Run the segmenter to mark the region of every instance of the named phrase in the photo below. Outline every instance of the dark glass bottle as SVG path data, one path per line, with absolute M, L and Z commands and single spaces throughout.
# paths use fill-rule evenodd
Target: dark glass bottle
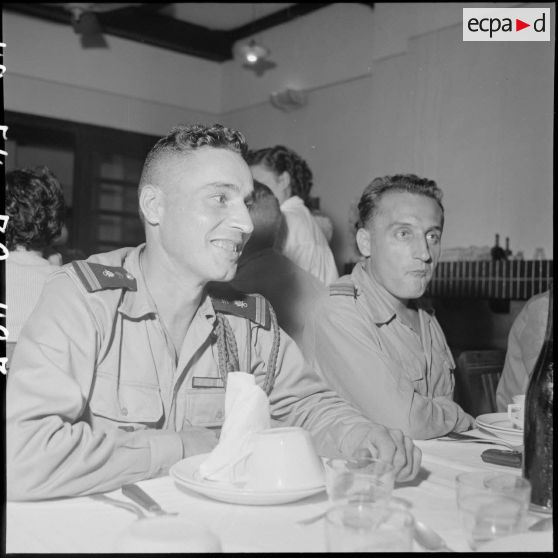
M 549 306 L 547 324 L 544 342 L 530 378 L 525 400 L 523 476 L 532 483 L 531 507 L 534 511 L 552 512 L 553 504 L 553 349 L 553 288 L 551 284 L 549 295 Z
M 501 261 L 506 259 L 506 255 L 505 251 L 500 245 L 499 235 L 500 234 L 496 233 L 495 238 L 495 244 L 492 248 L 491 251 L 491 255 L 492 261 Z
M 506 237 L 505 240 L 505 258 L 506 260 L 510 260 L 512 255 L 512 252 L 510 248 L 510 244 L 509 237 Z

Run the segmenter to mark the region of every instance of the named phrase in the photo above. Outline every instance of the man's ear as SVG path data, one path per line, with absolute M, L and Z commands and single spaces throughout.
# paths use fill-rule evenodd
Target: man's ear
M 279 175 L 278 176 L 278 183 L 280 187 L 281 190 L 284 191 L 287 196 L 287 198 L 291 196 L 292 192 L 290 187 L 291 181 L 291 177 L 289 173 L 290 172 L 284 171 Z
M 162 191 L 156 186 L 148 184 L 142 187 L 139 197 L 139 206 L 146 222 L 152 225 L 156 225 L 159 224 L 161 213 L 162 205 L 161 201 Z
M 371 255 L 370 248 L 371 243 L 370 236 L 370 232 L 364 228 L 358 228 L 356 235 L 356 242 L 359 250 L 364 257 L 368 257 Z

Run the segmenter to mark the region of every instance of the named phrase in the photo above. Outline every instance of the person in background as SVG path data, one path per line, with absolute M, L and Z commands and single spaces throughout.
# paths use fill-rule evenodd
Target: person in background
M 399 480 L 415 478 L 420 466 L 420 450 L 400 432 L 373 423 L 327 387 L 307 364 L 294 341 L 278 328 L 272 308 L 261 295 L 245 295 L 240 299 L 214 297 L 207 283 L 232 281 L 241 253 L 253 229 L 248 209 L 253 187 L 251 172 L 245 161 L 246 144 L 242 133 L 220 126 L 178 126 L 154 145 L 145 161 L 139 185 L 139 206 L 146 236 L 145 244 L 100 254 L 66 265 L 49 277 L 40 300 L 18 342 L 7 381 L 6 416 L 7 500 L 29 500 L 74 496 L 114 490 L 125 484 L 168 473 L 169 466 L 184 458 L 213 450 L 223 421 L 227 372 L 240 370 L 254 374 L 255 381 L 269 397 L 272 425 L 301 426 L 310 432 L 320 455 L 348 455 L 365 450 L 393 463 Z
M 310 193 L 313 178 L 312 173 L 306 162 L 295 152 L 281 145 L 248 152 L 247 159 L 254 178 L 270 188 L 279 201 L 281 210 L 285 219 L 286 232 L 280 249 L 285 256 L 327 285 L 338 278 L 338 273 L 333 255 L 326 238 L 320 227 L 310 212 Z
M 279 325 L 299 345 L 306 317 L 317 297 L 328 289 L 322 282 L 273 248 L 282 230 L 282 214 L 277 199 L 269 188 L 255 180 L 253 198 L 249 206 L 249 212 L 254 228 L 252 234 L 245 247 L 239 260 L 237 273 L 230 286 L 246 293 L 260 293 L 270 302 L 277 315 Z
M 508 404 L 513 402 L 512 398 L 516 395 L 526 394 L 530 376 L 533 370 L 544 341 L 549 302 L 549 290 L 529 298 L 515 319 L 510 330 L 504 367 L 496 391 L 496 399 L 498 411 L 506 413 Z
M 38 300 L 47 277 L 59 267 L 45 257 L 56 238 L 60 236 L 63 227 L 65 207 L 62 188 L 54 174 L 46 167 L 39 167 L 35 169 L 17 169 L 7 173 L 5 194 L 6 214 L 9 218 L 6 230 L 6 245 L 10 253 L 6 263 L 6 290 L 7 318 L 6 325 L 9 332 L 8 342 L 17 342 L 22 329 Z
M 414 439 L 426 439 L 444 435 L 451 431 L 465 431 L 473 425 L 473 418 L 462 410 L 453 400 L 454 379 L 452 374 L 455 364 L 439 323 L 421 298 L 431 279 L 440 254 L 440 244 L 444 220 L 441 191 L 434 181 L 408 174 L 373 179 L 360 198 L 356 238 L 359 250 L 365 259 L 356 264 L 351 274 L 343 276 L 329 287 L 329 295 L 317 302 L 304 329 L 303 351 L 309 362 L 335 391 L 354 404 L 370 419 L 400 430 Z

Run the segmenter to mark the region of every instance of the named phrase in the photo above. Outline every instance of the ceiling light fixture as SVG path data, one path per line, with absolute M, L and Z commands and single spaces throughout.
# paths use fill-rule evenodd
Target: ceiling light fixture
M 242 63 L 244 68 L 253 71 L 260 77 L 266 70 L 276 67 L 275 63 L 269 60 L 270 50 L 261 44 L 258 44 L 253 37 L 248 43 L 238 43 L 235 45 L 234 54 L 235 59 Z M 254 33 L 255 27 L 254 23 L 256 19 L 256 5 L 252 3 L 252 19 L 251 28 Z
M 267 48 L 261 45 L 257 44 L 253 38 L 248 44 L 242 45 L 239 48 L 239 52 L 241 56 L 244 63 L 249 64 L 256 64 L 260 60 L 265 59 L 269 56 L 270 52 Z
M 240 62 L 244 68 L 253 71 L 256 75 L 261 76 L 265 71 L 275 67 L 276 63 L 269 60 L 270 50 L 267 48 L 259 44 L 253 39 L 247 43 L 238 45 L 236 49 L 236 53 L 235 58 Z

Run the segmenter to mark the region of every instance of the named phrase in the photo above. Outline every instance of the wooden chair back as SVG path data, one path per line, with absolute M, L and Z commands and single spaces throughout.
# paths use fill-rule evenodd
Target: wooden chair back
M 504 350 L 469 350 L 461 352 L 456 361 L 454 400 L 467 412 L 475 417 L 479 415 L 497 411 L 496 398 L 496 390 L 503 368 L 506 354 Z

